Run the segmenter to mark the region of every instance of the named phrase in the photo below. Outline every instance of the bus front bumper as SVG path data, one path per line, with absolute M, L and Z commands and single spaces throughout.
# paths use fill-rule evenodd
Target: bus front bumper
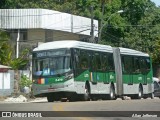
M 33 95 L 37 95 L 50 93 L 57 92 L 76 92 L 74 84 L 74 81 L 72 80 L 70 80 L 63 83 L 61 83 L 53 84 L 55 83 L 47 85 L 34 84 L 32 85 Z

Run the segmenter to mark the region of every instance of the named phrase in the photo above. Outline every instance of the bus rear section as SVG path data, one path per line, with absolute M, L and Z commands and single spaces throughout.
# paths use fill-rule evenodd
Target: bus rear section
M 116 85 L 117 91 L 117 95 L 120 96 L 131 96 L 129 97 L 138 99 L 150 97 L 152 98 L 153 92 L 152 75 L 153 77 L 152 68 L 152 63 L 150 58 L 148 54 L 144 53 L 143 53 L 139 51 L 123 48 L 113 48 L 114 53 L 115 67 L 116 75 L 116 79 L 117 87 Z

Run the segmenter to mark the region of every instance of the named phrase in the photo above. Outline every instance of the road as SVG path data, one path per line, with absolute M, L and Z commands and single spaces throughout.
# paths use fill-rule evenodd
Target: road
M 130 119 L 147 120 L 145 119 L 152 120 L 159 120 L 159 118 L 156 118 L 157 117 L 152 115 L 157 115 L 157 110 L 160 116 L 160 99 L 142 99 L 140 100 L 111 100 L 101 101 L 103 100 L 97 101 L 76 102 L 57 102 L 49 103 L 45 101 L 30 103 L 0 103 L 0 111 L 14 111 L 23 112 L 28 111 L 35 112 L 39 112 L 42 114 L 42 118 L 23 118 L 25 120 L 31 119 L 35 120 L 43 120 L 47 119 L 60 120 L 104 120 L 121 120 L 126 119 L 126 120 Z M 133 113 L 131 113 L 126 111 L 149 111 L 144 113 L 137 112 Z M 13 120 L 17 120 L 18 118 L 13 118 L 11 119 Z M 143 115 L 146 115 L 145 118 L 142 118 Z M 85 111 L 82 113 L 78 111 L 80 111 Z M 130 116 L 128 117 L 121 117 L 123 116 Z M 50 111 L 48 112 L 42 112 L 44 111 Z M 49 118 L 43 116 L 47 116 L 48 115 Z M 149 112 L 151 111 L 155 111 L 156 112 Z M 69 112 L 64 112 L 64 111 L 68 111 Z M 109 111 L 113 111 L 114 112 L 109 112 Z M 55 116 L 53 117 L 49 117 L 50 116 Z M 74 112 L 77 111 L 79 112 Z M 152 117 L 153 117 L 155 118 L 151 118 Z

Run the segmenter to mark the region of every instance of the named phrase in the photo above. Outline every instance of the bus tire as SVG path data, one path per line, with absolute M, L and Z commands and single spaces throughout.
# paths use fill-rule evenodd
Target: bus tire
M 149 96 L 151 99 L 154 99 L 154 93 L 150 93 Z
M 86 101 L 90 100 L 90 94 L 89 85 L 85 84 L 85 92 L 83 96 L 83 100 Z
M 116 98 L 115 95 L 115 90 L 113 85 L 111 85 L 110 90 L 109 98 L 110 100 L 114 100 Z
M 143 98 L 143 89 L 141 85 L 140 84 L 137 96 L 137 99 L 139 99 Z
M 48 95 L 47 96 L 47 101 L 49 102 L 53 102 L 54 101 L 54 97 L 50 94 Z

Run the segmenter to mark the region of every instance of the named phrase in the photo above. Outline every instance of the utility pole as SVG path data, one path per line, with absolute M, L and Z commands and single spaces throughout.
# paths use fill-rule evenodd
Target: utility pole
M 93 4 L 91 7 L 91 29 L 90 36 L 91 34 L 90 42 L 94 42 L 93 43 L 95 42 L 94 37 L 94 23 L 93 16 L 94 18 L 93 13 Z
M 20 29 L 18 29 L 17 37 L 16 46 L 16 58 L 20 57 L 19 56 L 19 45 L 20 33 Z
M 104 15 L 105 0 L 102 0 L 101 7 L 102 7 L 102 17 L 101 17 L 101 21 L 100 21 L 100 30 L 103 25 L 103 15 Z M 99 37 L 98 37 L 98 43 L 101 40 L 101 33 L 102 31 L 100 31 L 99 35 L 98 35 Z M 100 36 L 99 35 L 100 35 Z

